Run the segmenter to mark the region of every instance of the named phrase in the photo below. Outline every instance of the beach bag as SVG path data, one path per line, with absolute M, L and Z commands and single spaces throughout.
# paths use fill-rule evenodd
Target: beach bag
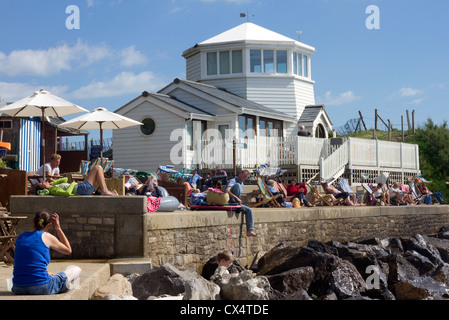
M 227 202 L 228 204 L 230 199 L 229 194 L 224 192 L 219 189 L 211 188 L 209 188 L 207 194 L 207 198 L 206 196 L 207 203 L 212 204 L 223 206 L 227 204 Z

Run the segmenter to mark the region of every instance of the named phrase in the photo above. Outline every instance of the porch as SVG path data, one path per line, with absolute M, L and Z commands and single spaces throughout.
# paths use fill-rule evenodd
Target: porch
M 286 177 L 295 176 L 301 181 L 309 180 L 319 172 L 319 179 L 325 179 L 342 176 L 349 179 L 350 184 L 359 185 L 363 182 L 373 183 L 382 172 L 389 172 L 391 179 L 404 182 L 408 178 L 420 173 L 419 160 L 419 149 L 417 145 L 397 142 L 351 138 L 313 138 L 295 136 L 291 137 L 256 137 L 252 139 L 239 139 L 235 140 L 217 139 L 210 141 L 202 141 L 199 147 L 194 146 L 193 150 L 188 150 L 186 167 L 197 167 L 201 170 L 208 170 L 219 166 L 228 171 L 247 169 L 253 169 L 263 164 L 268 164 L 273 167 L 279 167 L 287 170 Z

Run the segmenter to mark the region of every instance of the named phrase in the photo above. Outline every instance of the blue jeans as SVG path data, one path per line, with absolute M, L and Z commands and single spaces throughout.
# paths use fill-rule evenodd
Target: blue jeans
M 68 291 L 67 284 L 67 278 L 66 273 L 63 272 L 50 276 L 51 280 L 48 283 L 40 285 L 24 287 L 13 286 L 11 291 L 17 295 L 49 295 L 61 293 L 64 293 Z
M 295 196 L 294 195 L 291 199 L 292 202 L 294 198 L 298 198 L 298 199 L 303 201 L 305 205 L 308 205 L 308 202 L 305 196 L 302 192 L 297 193 Z
M 251 208 L 243 205 L 241 205 L 241 212 L 245 215 L 246 223 L 246 227 L 247 231 L 251 231 L 254 230 L 253 212 Z

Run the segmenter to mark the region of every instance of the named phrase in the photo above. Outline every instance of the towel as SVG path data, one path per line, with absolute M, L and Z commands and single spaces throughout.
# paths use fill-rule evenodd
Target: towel
M 160 205 L 161 199 L 160 197 L 153 197 L 149 196 L 151 197 L 146 197 L 148 198 L 147 203 L 147 212 L 156 212 L 158 209 Z

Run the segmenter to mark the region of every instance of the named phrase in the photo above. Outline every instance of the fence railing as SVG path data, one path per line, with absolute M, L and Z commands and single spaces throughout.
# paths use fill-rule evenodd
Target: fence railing
M 210 141 L 202 141 L 200 150 L 191 151 L 195 156 L 191 158 L 194 163 L 188 165 L 194 166 L 198 164 L 203 168 L 212 168 L 219 165 L 225 168 L 231 168 L 235 165 L 242 168 L 253 168 L 266 163 L 276 167 L 288 165 L 319 167 L 323 178 L 330 177 L 347 165 L 355 167 L 377 168 L 382 167 L 409 170 L 419 170 L 419 151 L 417 145 L 403 143 L 351 138 L 341 140 L 339 144 L 332 144 L 330 139 L 299 137 L 289 137 L 285 138 L 275 137 L 256 137 L 255 139 L 235 140 L 235 151 L 233 140 L 217 139 Z

